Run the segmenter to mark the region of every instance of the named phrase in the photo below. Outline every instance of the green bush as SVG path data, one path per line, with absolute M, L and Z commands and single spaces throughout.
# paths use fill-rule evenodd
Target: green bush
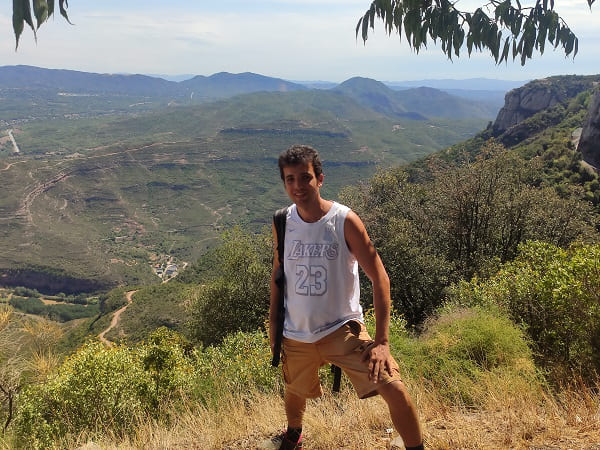
M 495 312 L 479 308 L 464 309 L 454 308 L 442 312 L 440 316 L 428 323 L 425 333 L 418 339 L 414 353 L 409 360 L 409 369 L 414 375 L 424 378 L 436 392 L 451 402 L 472 406 L 480 405 L 486 398 L 484 392 L 487 386 L 506 380 L 500 389 L 507 389 L 517 393 L 524 385 L 528 387 L 539 385 L 539 380 L 533 361 L 532 353 L 523 332 L 509 319 Z
M 13 290 L 14 295 L 20 296 L 23 297 L 29 297 L 38 298 L 41 296 L 40 292 L 35 289 L 32 289 L 24 287 L 18 286 L 20 287 L 15 287 Z
M 145 373 L 150 378 L 150 382 L 144 385 L 143 397 L 149 399 L 155 416 L 160 417 L 162 406 L 176 401 L 192 389 L 192 382 L 194 378 L 194 366 L 197 356 L 193 346 L 183 336 L 164 327 L 161 327 L 153 332 L 150 336 L 147 343 L 141 346 L 140 355 Z
M 47 447 L 53 441 L 70 433 L 76 434 L 84 431 L 97 432 L 103 430 L 110 430 L 117 433 L 131 430 L 136 420 L 146 410 L 145 399 L 140 395 L 148 381 L 135 351 L 123 347 L 107 348 L 97 342 L 89 342 L 64 362 L 56 376 L 44 384 L 29 386 L 19 398 L 20 407 L 16 423 L 16 434 L 25 447 Z
M 477 307 L 469 308 L 448 306 L 438 310 L 436 316 L 429 319 L 424 325 L 424 330 L 417 338 L 407 331 L 406 321 L 393 312 L 390 324 L 390 350 L 400 366 L 401 375 L 409 381 L 418 379 L 450 403 L 471 406 L 482 406 L 490 396 L 517 394 L 523 391 L 539 392 L 542 382 L 536 370 L 531 350 L 528 345 L 528 341 L 522 330 L 496 307 Z M 374 316 L 370 310 L 365 316 L 367 328 L 372 336 L 375 330 Z
M 10 305 L 19 310 L 29 314 L 33 314 L 43 316 L 56 321 L 65 322 L 76 319 L 90 317 L 98 314 L 99 310 L 97 305 L 90 305 L 90 306 L 71 304 L 53 304 L 45 305 L 39 298 L 31 297 L 26 298 L 18 297 L 12 297 L 10 301 Z
M 512 262 L 505 264 L 497 275 L 486 281 L 474 280 L 470 283 L 463 282 L 454 289 L 451 296 L 454 302 L 465 305 L 497 305 L 505 310 L 517 323 L 521 323 L 531 339 L 536 356 L 542 365 L 552 372 L 555 379 L 564 380 L 573 369 L 585 377 L 591 377 L 600 370 L 600 245 L 574 245 L 566 250 L 547 243 L 532 242 L 521 246 L 519 256 Z
M 261 331 L 253 332 L 239 332 L 229 335 L 217 346 L 208 347 L 198 354 L 196 390 L 196 395 L 206 404 L 216 404 L 220 397 L 230 394 L 244 396 L 256 390 L 267 392 L 280 388 L 280 369 L 276 369 L 271 366 L 271 355 L 269 342 L 265 333 Z
M 39 298 L 29 297 L 19 297 L 13 296 L 9 302 L 10 305 L 16 309 L 29 314 L 40 315 L 47 313 L 46 306 Z
M 159 420 L 168 418 L 169 405 L 186 396 L 191 389 L 191 383 L 194 379 L 194 366 L 195 354 L 188 343 L 176 333 L 160 328 L 151 335 L 148 342 L 134 348 L 120 346 L 108 348 L 98 342 L 89 342 L 65 360 L 54 376 L 43 384 L 27 386 L 19 398 L 19 408 L 15 425 L 15 435 L 24 448 L 45 448 L 55 441 L 69 434 L 109 432 L 118 435 L 134 432 L 139 421 L 152 417 Z
M 65 322 L 76 319 L 92 317 L 98 314 L 99 310 L 97 305 L 64 304 L 63 304 L 54 304 L 50 305 L 46 305 L 46 315 L 51 319 L 56 321 Z
M 239 331 L 246 331 L 250 332 L 263 327 L 266 320 L 269 306 L 270 286 L 273 253 L 270 233 L 266 231 L 258 235 L 247 234 L 237 227 L 223 234 L 223 244 L 215 250 L 217 268 L 214 277 L 205 281 L 190 302 L 190 320 L 189 327 L 192 337 L 206 345 L 218 343 L 229 334 Z

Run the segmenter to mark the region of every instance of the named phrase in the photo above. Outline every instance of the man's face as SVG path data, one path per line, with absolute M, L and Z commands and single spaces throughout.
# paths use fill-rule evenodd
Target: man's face
M 312 163 L 300 164 L 283 167 L 284 183 L 287 194 L 293 202 L 300 206 L 306 206 L 319 199 L 319 190 L 323 182 L 323 173 L 316 177 Z

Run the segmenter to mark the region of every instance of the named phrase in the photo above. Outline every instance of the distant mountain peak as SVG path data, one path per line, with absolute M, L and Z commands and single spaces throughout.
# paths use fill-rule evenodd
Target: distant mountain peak
M 379 81 L 369 78 L 362 77 L 356 76 L 358 77 L 353 77 L 348 79 L 341 83 L 338 87 L 354 87 L 358 86 L 369 87 L 377 86 L 382 88 L 389 89 L 385 84 Z

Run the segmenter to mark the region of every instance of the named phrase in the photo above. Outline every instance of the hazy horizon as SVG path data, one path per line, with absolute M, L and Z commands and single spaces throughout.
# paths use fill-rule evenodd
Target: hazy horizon
M 293 0 L 244 2 L 240 0 L 224 0 L 220 2 L 185 2 L 178 0 L 167 3 L 157 0 L 120 2 L 115 0 L 101 2 L 72 2 L 68 11 L 73 27 L 58 15 L 38 29 L 36 45 L 32 30 L 26 26 L 16 52 L 13 32 L 11 2 L 0 2 L 0 23 L 4 25 L 5 35 L 0 46 L 0 65 L 24 64 L 49 68 L 58 68 L 100 73 L 133 73 L 175 75 L 185 74 L 208 75 L 223 71 L 232 73 L 251 72 L 288 80 L 321 80 L 338 83 L 357 75 L 384 81 L 404 81 L 426 79 L 456 79 L 487 78 L 517 81 L 571 74 L 587 75 L 598 73 L 600 38 L 596 24 L 597 12 L 589 9 L 586 0 L 565 0 L 557 3 L 556 8 L 579 37 L 579 54 L 573 59 L 547 45 L 544 55 L 535 55 L 523 68 L 518 60 L 497 66 L 489 54 L 473 53 L 469 59 L 467 53 L 451 62 L 444 56 L 439 46 L 432 43 L 417 55 L 409 49 L 404 38 L 399 43 L 397 35 L 387 36 L 380 22 L 365 45 L 354 36 L 356 23 L 370 5 L 370 0 Z M 466 10 L 477 4 L 470 0 L 462 0 L 458 7 Z
M 442 89 L 485 90 L 509 90 L 520 86 L 531 80 L 505 80 L 498 78 L 473 77 L 471 78 L 431 78 L 408 80 L 378 80 L 370 78 L 385 84 L 391 87 L 412 87 L 427 86 Z M 103 72 L 95 72 L 81 71 L 63 68 L 50 68 L 32 65 L 8 65 L 0 66 L 0 68 L 24 66 L 52 70 L 71 70 L 78 72 L 106 75 L 122 75 L 126 76 L 139 75 L 162 79 L 174 82 L 180 82 L 191 79 L 198 76 L 210 77 L 221 73 L 233 73 L 221 71 L 206 75 L 194 74 L 177 74 L 135 73 L 119 72 L 121 73 Z M 347 79 L 337 82 L 326 80 L 312 80 L 282 79 L 293 83 L 314 87 L 322 84 L 324 89 L 338 85 L 352 78 L 368 78 L 360 75 L 355 75 Z M 280 77 L 274 77 L 269 74 L 244 71 L 232 75 L 241 75 L 247 73 L 278 79 Z

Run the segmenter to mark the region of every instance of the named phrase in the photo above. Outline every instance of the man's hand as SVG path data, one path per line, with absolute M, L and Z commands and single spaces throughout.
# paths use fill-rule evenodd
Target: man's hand
M 368 362 L 369 372 L 369 378 L 374 384 L 382 380 L 384 371 L 387 371 L 390 376 L 393 376 L 392 369 L 392 358 L 388 344 L 377 344 L 373 341 L 362 353 L 362 361 L 366 363 Z

